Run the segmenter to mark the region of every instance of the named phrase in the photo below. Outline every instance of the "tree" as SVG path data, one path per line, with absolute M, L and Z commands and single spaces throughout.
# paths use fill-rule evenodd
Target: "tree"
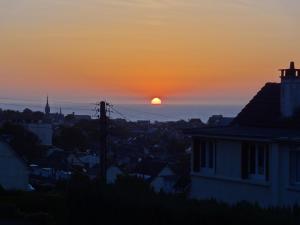
M 22 126 L 10 123 L 5 123 L 1 129 L 0 130 L 0 135 L 5 135 L 10 137 L 10 142 L 9 142 L 12 148 L 20 155 L 30 161 L 40 157 L 41 153 L 40 142 L 37 136 L 23 127 Z
M 72 151 L 76 149 L 82 150 L 82 151 L 87 149 L 88 147 L 88 143 L 86 135 L 82 132 L 82 130 L 75 127 L 61 127 L 59 131 L 54 137 L 54 145 L 55 145 L 68 151 Z

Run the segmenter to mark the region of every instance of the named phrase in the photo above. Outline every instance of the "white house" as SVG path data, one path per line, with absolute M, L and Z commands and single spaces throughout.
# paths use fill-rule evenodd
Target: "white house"
M 299 83 L 300 79 L 298 72 L 294 67 L 292 62 L 290 68 L 282 71 L 282 83 L 267 83 L 245 107 L 228 127 L 222 127 L 192 129 L 184 131 L 192 137 L 193 147 L 191 165 L 191 182 L 190 197 L 200 199 L 214 199 L 232 204 L 242 201 L 257 203 L 264 207 L 273 206 L 291 206 L 296 203 L 300 204 L 300 117 L 298 113 L 298 106 L 300 102 L 300 89 L 294 88 L 293 82 Z M 293 101 L 290 105 L 287 101 Z
M 107 183 L 110 184 L 114 184 L 119 176 L 125 175 L 124 174 L 124 173 L 119 167 L 115 166 L 109 166 L 111 167 L 107 168 L 106 177 L 107 175 Z
M 174 187 L 177 182 L 179 178 L 178 177 L 172 169 L 171 169 L 167 164 L 151 182 L 151 185 L 156 193 L 162 191 L 166 193 L 173 193 L 175 192 L 175 188 Z
M 0 185 L 6 190 L 20 190 L 27 191 L 29 187 L 29 174 L 28 169 L 26 165 L 22 159 L 18 156 L 10 146 L 10 145 L 2 141 L 0 141 Z
M 152 188 L 153 188 L 155 192 L 162 192 L 170 194 L 186 194 L 188 191 L 190 186 L 190 182 L 189 171 L 184 164 L 177 164 L 169 165 L 171 164 L 166 164 L 157 175 L 152 178 L 150 184 Z

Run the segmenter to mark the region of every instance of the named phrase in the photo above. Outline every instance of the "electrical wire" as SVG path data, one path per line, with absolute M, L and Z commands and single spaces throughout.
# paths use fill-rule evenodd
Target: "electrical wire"
M 139 113 L 151 115 L 158 116 L 158 117 L 172 119 L 170 116 L 158 113 L 149 112 L 141 110 L 134 109 L 126 107 L 125 108 L 122 104 L 122 106 L 119 106 L 119 108 L 122 108 L 126 110 L 127 111 L 129 111 Z

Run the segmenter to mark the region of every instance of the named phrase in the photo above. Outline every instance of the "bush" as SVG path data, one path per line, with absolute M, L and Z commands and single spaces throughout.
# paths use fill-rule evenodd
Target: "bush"
M 181 196 L 168 195 L 163 193 L 156 193 L 150 188 L 149 184 L 140 179 L 129 177 L 120 177 L 114 185 L 106 185 L 99 181 L 91 181 L 85 176 L 81 174 L 75 174 L 68 184 L 62 184 L 61 192 L 56 191 L 44 193 L 37 192 L 31 193 L 10 193 L 0 196 L 0 218 L 8 214 L 12 218 L 22 218 L 35 224 L 92 225 L 107 225 L 126 224 L 135 225 L 139 224 L 148 225 L 202 225 L 217 224 L 224 225 L 228 224 L 233 225 L 277 225 L 281 224 L 290 225 L 294 225 L 299 224 L 300 218 L 300 210 L 298 206 L 291 208 L 277 208 L 263 209 L 258 206 L 244 202 L 232 206 L 212 200 L 202 200 L 204 201 L 191 200 Z
M 114 185 L 108 186 L 98 183 L 90 183 L 82 189 L 73 189 L 68 195 L 69 224 L 103 224 L 107 225 L 120 224 L 129 224 L 133 225 L 137 224 L 150 225 L 163 225 L 190 224 L 188 225 L 228 224 L 237 225 L 270 224 L 274 225 L 278 224 L 299 224 L 299 214 L 295 213 L 295 210 L 278 208 L 274 209 L 263 209 L 258 206 L 243 202 L 236 205 L 232 206 L 212 200 L 200 201 L 190 200 L 183 197 L 168 195 L 162 193 L 158 194 L 154 193 L 147 183 L 135 178 L 129 177 L 121 177 Z

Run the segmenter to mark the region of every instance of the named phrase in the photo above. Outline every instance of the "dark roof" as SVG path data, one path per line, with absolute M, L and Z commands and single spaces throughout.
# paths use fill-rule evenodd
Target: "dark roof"
M 270 128 L 248 127 L 219 127 L 217 128 L 204 128 L 184 130 L 185 134 L 202 137 L 213 137 L 217 138 L 236 139 L 245 139 L 243 140 L 252 139 L 257 139 L 273 141 L 291 141 L 300 142 L 300 129 L 292 129 Z
M 293 118 L 282 118 L 280 110 L 280 92 L 281 87 L 279 83 L 266 83 L 265 85 L 252 99 L 242 110 L 232 122 L 229 126 L 224 127 L 206 128 L 202 128 L 185 130 L 184 133 L 193 136 L 212 137 L 236 139 L 260 139 L 274 141 L 293 141 L 300 142 L 300 113 L 296 114 Z
M 246 126 L 267 127 L 274 127 L 279 121 L 281 116 L 280 113 L 280 83 L 266 83 L 265 85 L 242 110 L 233 121 L 232 125 Z

